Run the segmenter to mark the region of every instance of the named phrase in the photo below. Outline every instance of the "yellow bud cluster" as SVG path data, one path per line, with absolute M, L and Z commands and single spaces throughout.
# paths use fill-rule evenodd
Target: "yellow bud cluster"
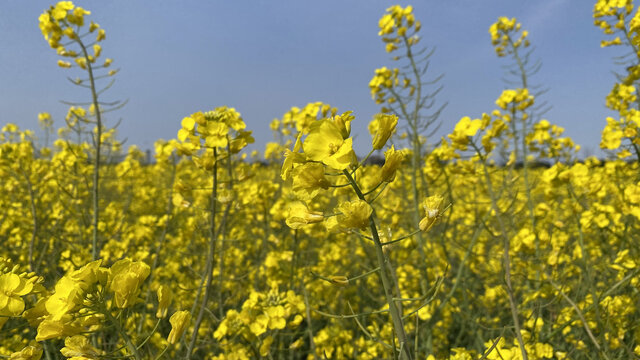
M 407 46 L 412 46 L 420 40 L 416 33 L 420 30 L 421 25 L 419 21 L 416 21 L 413 12 L 413 7 L 409 5 L 403 9 L 400 5 L 395 5 L 388 8 L 385 13 L 379 21 L 379 26 L 380 30 L 378 34 L 382 39 L 385 44 L 386 51 L 390 53 L 398 49 L 400 44 Z
M 469 138 L 475 136 L 478 131 L 483 128 L 483 124 L 482 120 L 478 119 L 473 119 L 473 120 L 469 117 L 463 117 L 456 125 L 452 133 L 448 135 L 452 142 L 453 147 L 459 150 L 466 151 L 469 143 Z
M 369 86 L 372 98 L 375 99 L 376 104 L 381 104 L 393 98 L 387 98 L 387 90 L 400 84 L 399 76 L 399 72 L 398 68 L 390 69 L 383 67 L 382 68 L 376 69 L 373 78 L 369 81 Z M 408 79 L 404 79 L 403 84 L 407 84 Z
M 215 161 L 211 152 L 214 148 L 224 148 L 228 147 L 232 153 L 237 153 L 248 144 L 254 141 L 250 131 L 244 131 L 246 126 L 239 113 L 233 108 L 223 106 L 208 112 L 196 112 L 182 119 L 182 127 L 178 132 L 178 140 L 182 142 L 177 145 L 179 155 L 195 155 L 201 149 L 207 150 L 200 158 L 199 166 L 210 169 Z
M 496 101 L 496 105 L 505 110 L 513 106 L 518 110 L 522 111 L 533 105 L 534 101 L 534 97 L 529 93 L 528 89 L 524 88 L 525 89 L 510 89 L 504 90 L 500 96 Z
M 576 145 L 570 137 L 560 137 L 564 132 L 564 128 L 551 123 L 544 119 L 533 125 L 533 132 L 528 133 L 525 140 L 529 147 L 529 151 L 537 153 L 543 158 L 560 159 L 578 151 L 580 147 Z
M 620 29 L 624 29 L 624 18 L 629 15 L 630 15 L 633 10 L 633 5 L 631 0 L 598 0 L 593 9 L 594 24 L 602 29 L 604 33 L 609 35 Z
M 297 107 L 292 107 L 288 112 L 283 115 L 282 119 L 273 119 L 271 126 L 271 130 L 279 132 L 283 135 L 288 136 L 295 132 L 304 133 L 308 133 L 311 124 L 320 118 L 325 118 L 335 116 L 337 112 L 336 108 L 321 102 L 308 103 L 308 104 L 301 108 Z
M 626 115 L 629 110 L 631 104 L 635 103 L 637 99 L 637 94 L 635 86 L 616 83 L 613 88 L 606 98 L 606 106 L 611 109 L 620 112 L 621 115 Z
M 87 53 L 79 36 L 78 31 L 85 26 L 85 16 L 90 15 L 90 11 L 74 5 L 71 1 L 60 1 L 54 6 L 52 6 L 41 14 L 38 19 L 40 29 L 44 37 L 48 42 L 51 48 L 55 49 L 60 56 L 73 58 L 76 64 L 83 69 L 87 69 L 87 62 L 94 63 L 101 54 L 101 47 L 98 43 L 93 45 L 93 54 Z M 105 31 L 100 28 L 98 24 L 91 22 L 88 29 L 89 33 L 93 33 L 98 30 L 95 41 L 100 42 L 106 38 Z M 67 49 L 63 43 L 65 38 L 71 40 L 71 44 L 81 44 L 78 51 Z M 69 68 L 73 66 L 71 62 L 59 60 L 58 65 L 63 68 Z
M 527 38 L 529 33 L 525 30 L 521 31 L 521 25 L 515 18 L 499 17 L 497 21 L 489 27 L 489 31 L 493 45 L 494 45 L 496 53 L 499 57 L 503 57 L 521 47 L 527 47 L 531 45 Z
M 603 130 L 601 136 L 600 148 L 608 150 L 615 150 L 619 158 L 625 158 L 631 155 L 628 147 L 635 147 L 640 146 L 640 129 L 640 110 L 632 109 L 625 113 L 627 114 L 618 120 L 611 117 L 607 117 L 607 124 Z M 625 145 L 623 146 L 622 140 L 626 140 Z
M 630 16 L 634 10 L 634 6 L 631 0 L 598 0 L 594 7 L 593 12 L 594 24 L 602 30 L 604 34 L 614 36 L 609 40 L 601 40 L 601 47 L 606 47 L 626 44 L 630 44 L 636 47 L 640 44 L 640 12 L 636 11 L 632 17 Z
M 46 112 L 43 112 L 38 114 L 38 121 L 42 128 L 49 128 L 52 126 L 53 122 L 52 118 L 50 114 Z
M 254 336 L 260 336 L 271 331 L 281 330 L 286 328 L 293 329 L 300 325 L 304 319 L 303 315 L 306 308 L 303 298 L 292 291 L 280 292 L 275 288 L 266 293 L 252 291 L 248 298 L 242 305 L 242 309 L 240 312 L 233 310 L 229 311 L 224 319 L 214 333 L 214 338 L 218 340 L 228 337 L 233 337 L 240 333 L 248 333 Z

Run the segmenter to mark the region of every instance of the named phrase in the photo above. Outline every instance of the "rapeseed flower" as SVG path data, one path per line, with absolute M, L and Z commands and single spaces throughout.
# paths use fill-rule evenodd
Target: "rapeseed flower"
M 172 326 L 172 328 L 167 338 L 168 344 L 174 344 L 179 341 L 182 336 L 187 328 L 191 319 L 191 315 L 189 311 L 183 310 L 185 311 L 178 311 L 173 314 L 169 320 Z
M 43 348 L 39 343 L 35 342 L 30 342 L 32 343 L 25 347 L 21 350 L 13 353 L 9 356 L 9 360 L 40 360 L 43 353 Z
M 424 231 L 428 231 L 438 220 L 441 216 L 444 209 L 444 198 L 439 195 L 435 195 L 429 197 L 424 200 L 422 204 L 425 211 L 425 215 L 420 222 L 419 225 L 420 230 Z
M 380 176 L 380 182 L 391 182 L 395 179 L 397 170 L 401 164 L 404 159 L 404 155 L 402 151 L 396 151 L 393 145 L 385 153 L 385 162 L 381 169 Z
M 22 296 L 29 294 L 33 289 L 33 283 L 30 282 L 16 274 L 11 273 L 0 274 L 0 327 L 6 319 L 3 317 L 18 316 L 24 311 L 25 305 Z
M 302 227 L 306 225 L 321 222 L 325 219 L 322 212 L 312 211 L 309 210 L 306 204 L 301 201 L 296 201 L 291 203 L 289 207 L 288 215 L 286 219 L 286 224 L 293 229 L 297 229 Z
M 352 138 L 343 139 L 341 130 L 330 120 L 325 119 L 317 122 L 311 125 L 308 135 L 302 144 L 303 150 L 309 160 L 321 162 L 337 170 L 344 170 L 354 161 L 355 155 L 352 148 Z
M 145 279 L 149 276 L 150 272 L 149 266 L 142 262 L 135 262 L 128 259 L 123 259 L 113 264 L 110 269 L 109 280 L 109 289 L 115 294 L 115 305 L 120 308 L 124 308 L 129 307 L 136 303 L 140 288 Z
M 369 226 L 369 218 L 374 210 L 366 201 L 358 199 L 359 200 L 348 201 L 341 203 L 335 210 L 341 214 L 337 216 L 337 220 L 340 227 L 344 229 L 363 229 Z
M 398 122 L 398 118 L 396 115 L 386 114 L 377 114 L 369 125 L 369 129 L 373 136 L 372 141 L 372 145 L 373 149 L 378 150 L 383 148 L 390 137 L 395 131 L 396 126 Z
M 65 340 L 65 345 L 60 351 L 62 355 L 68 358 L 81 359 L 97 359 L 101 356 L 101 352 L 90 344 L 88 339 L 84 336 L 80 335 L 74 335 L 76 336 L 67 337 Z

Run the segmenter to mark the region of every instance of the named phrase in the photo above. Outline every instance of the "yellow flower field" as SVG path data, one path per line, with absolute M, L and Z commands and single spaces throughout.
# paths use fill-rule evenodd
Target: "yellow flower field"
M 123 105 L 100 101 L 116 71 L 100 47 L 109 34 L 96 23 L 100 16 L 64 0 L 50 7 L 37 18 L 45 40 L 59 55 L 60 71 L 71 72 L 93 101 L 88 105 L 71 105 L 62 128 L 54 134 L 51 114 L 41 112 L 39 119 L 46 133 L 56 137 L 51 146 L 43 146 L 33 133 L 8 123 L 0 129 L 0 358 L 14 359 L 463 359 L 637 359 L 640 355 L 640 103 L 636 88 L 640 80 L 640 13 L 630 0 L 598 0 L 594 7 L 595 24 L 604 31 L 602 46 L 625 46 L 634 56 L 606 99 L 607 106 L 619 115 L 604 119 L 601 146 L 609 158 L 578 160 L 579 146 L 563 135 L 563 129 L 543 118 L 536 91 L 527 85 L 534 72 L 528 33 L 515 18 L 500 17 L 489 29 L 488 43 L 519 84 L 495 95 L 495 104 L 486 104 L 486 113 L 465 116 L 434 146 L 425 146 L 425 134 L 437 124 L 439 110 L 422 67 L 428 60 L 419 38 L 421 24 L 410 7 L 391 6 L 379 21 L 379 35 L 398 67 L 374 69 L 369 91 L 381 110 L 367 126 L 371 136 L 351 134 L 351 123 L 363 121 L 348 110 L 317 102 L 292 108 L 270 124 L 276 140 L 267 144 L 261 156 L 242 150 L 255 141 L 239 110 L 218 104 L 176 120 L 176 139 L 156 142 L 152 162 L 135 146 L 123 149 L 112 124 L 105 124 L 102 115 Z M 365 157 L 354 152 L 355 141 L 371 150 Z

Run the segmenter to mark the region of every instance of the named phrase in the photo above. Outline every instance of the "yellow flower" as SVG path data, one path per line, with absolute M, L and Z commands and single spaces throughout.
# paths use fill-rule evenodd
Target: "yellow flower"
M 158 307 L 156 315 L 157 318 L 162 318 L 166 317 L 168 312 L 168 308 L 173 298 L 173 294 L 171 290 L 162 284 L 157 290 L 158 302 Z
M 241 326 L 242 323 L 239 318 L 239 314 L 236 310 L 231 309 L 227 313 L 224 319 L 220 324 L 213 334 L 214 338 L 218 340 L 222 339 L 225 335 L 233 333 L 236 329 L 237 326 Z
M 620 124 L 614 119 L 608 116 L 607 120 L 607 124 L 603 130 L 601 136 L 601 140 L 600 147 L 604 149 L 614 150 L 620 147 L 622 139 L 624 135 L 623 131 L 620 128 Z
M 99 281 L 103 284 L 106 282 L 106 268 L 100 267 L 102 260 L 96 260 L 85 265 L 79 269 L 72 272 L 67 275 L 72 280 L 78 283 L 78 285 L 84 290 L 86 290 L 95 283 Z
M 456 125 L 452 134 L 447 135 L 452 141 L 452 143 L 456 149 L 465 150 L 467 146 L 469 141 L 469 137 L 475 136 L 478 131 L 482 126 L 482 120 L 478 119 L 471 120 L 469 117 L 463 117 Z
M 269 355 L 271 345 L 273 341 L 274 340 L 272 336 L 268 336 L 262 341 L 262 345 L 261 345 L 259 350 L 260 356 L 264 357 L 268 357 L 266 356 Z
M 99 28 L 99 25 L 96 23 L 92 21 L 91 20 L 89 28 L 89 32 L 92 33 L 97 29 Z
M 84 359 L 97 359 L 101 355 L 99 350 L 92 346 L 87 338 L 81 335 L 77 335 L 70 337 L 65 338 L 65 346 L 60 351 L 62 355 L 68 358 L 76 357 L 80 357 Z
M 62 68 L 69 68 L 71 67 L 71 63 L 62 60 L 58 60 L 57 65 Z
M 392 33 L 395 26 L 395 21 L 392 15 L 390 14 L 384 14 L 382 18 L 379 21 L 379 26 L 380 30 L 378 34 L 380 36 Z
M 20 315 L 23 311 L 25 307 L 25 303 L 21 297 L 30 293 L 33 288 L 33 283 L 27 281 L 23 278 L 13 273 L 8 273 L 0 275 L 0 320 L 3 317 L 16 316 Z
M 284 329 L 286 325 L 285 310 L 283 306 L 279 305 L 275 306 L 271 306 L 267 308 L 264 314 L 268 319 L 268 328 L 273 330 L 274 329 Z
M 39 360 L 43 353 L 43 349 L 40 344 L 36 342 L 32 342 L 32 343 L 24 348 L 20 351 L 12 353 L 9 358 L 11 360 Z
M 38 121 L 40 125 L 41 126 L 45 128 L 51 127 L 53 123 L 53 122 L 52 118 L 50 114 L 46 112 L 43 112 L 38 114 Z
M 503 109 L 507 110 L 510 104 L 517 104 L 517 110 L 523 110 L 530 106 L 534 104 L 534 98 L 529 94 L 528 89 L 524 88 L 525 89 L 508 89 L 504 90 L 500 96 L 496 101 L 496 105 Z
M 332 120 L 336 126 L 337 126 L 341 133 L 343 138 L 346 139 L 350 136 L 351 127 L 351 123 L 356 117 L 352 115 L 352 111 L 347 111 L 341 115 L 333 116 Z
M 75 335 L 82 331 L 82 329 L 71 324 L 72 318 L 70 315 L 65 315 L 58 318 L 47 317 L 39 324 L 35 341 L 42 341 L 54 338 L 59 338 L 65 336 L 70 336 Z
M 232 154 L 238 153 L 245 147 L 249 144 L 253 144 L 255 140 L 252 135 L 252 131 L 237 130 L 237 136 L 230 141 L 229 145 L 229 149 Z
M 67 16 L 68 11 L 73 9 L 74 7 L 73 3 L 70 1 L 61 1 L 56 4 L 54 8 L 52 9 L 51 14 L 55 20 L 59 21 L 63 19 Z
M 93 46 L 94 54 L 94 58 L 98 58 L 101 54 L 102 49 L 100 45 L 98 44 L 94 44 Z
M 343 286 L 347 286 L 349 283 L 349 279 L 345 276 L 341 276 L 338 275 L 334 276 L 330 276 L 329 278 L 331 282 L 332 283 L 336 285 Z
M 120 308 L 125 308 L 133 305 L 137 300 L 141 285 L 150 273 L 150 269 L 148 265 L 143 262 L 133 262 L 129 259 L 123 259 L 113 264 L 110 269 L 109 289 L 115 293 L 115 305 Z
M 106 37 L 106 33 L 104 29 L 99 29 L 98 32 L 98 34 L 96 38 L 96 42 L 97 40 L 98 42 L 104 40 Z
M 372 207 L 365 201 L 359 199 L 357 200 L 344 202 L 337 207 L 336 211 L 340 213 L 337 218 L 339 226 L 344 229 L 365 229 L 369 224 L 369 218 L 373 211 Z
M 286 224 L 293 229 L 297 229 L 305 225 L 315 223 L 322 222 L 324 219 L 322 212 L 317 212 L 309 210 L 306 204 L 301 201 L 294 201 L 289 207 L 289 214 L 286 220 Z
M 79 67 L 83 69 L 87 69 L 87 63 L 86 58 L 82 57 L 79 57 L 74 60 Z
M 229 131 L 229 127 L 225 123 L 219 122 L 209 122 L 204 126 L 200 126 L 199 131 L 202 136 L 205 140 L 205 145 L 210 148 L 219 147 L 226 147 L 228 142 L 227 136 Z
M 439 195 L 435 195 L 425 199 L 423 202 L 423 206 L 425 211 L 425 217 L 420 221 L 419 226 L 420 230 L 424 231 L 428 231 L 437 221 L 440 217 L 443 210 L 444 198 Z
M 302 146 L 305 153 L 308 159 L 321 162 L 337 170 L 344 170 L 353 162 L 354 156 L 352 145 L 352 138 L 343 139 L 340 129 L 330 120 L 324 119 L 311 124 L 309 133 Z
M 395 130 L 399 118 L 395 115 L 385 114 L 380 113 L 375 115 L 372 121 L 369 126 L 370 130 L 373 135 L 372 144 L 373 149 L 377 150 L 382 149 L 388 140 Z
M 168 336 L 167 340 L 170 344 L 174 344 L 179 341 L 187 327 L 191 319 L 191 315 L 189 311 L 183 310 L 185 311 L 178 311 L 173 314 L 169 320 L 172 326 L 171 332 Z
M 250 323 L 249 328 L 252 333 L 257 336 L 259 336 L 266 332 L 268 328 L 268 326 L 269 318 L 264 314 L 260 314 L 262 315 L 259 315 Z
M 314 198 L 321 189 L 327 189 L 331 183 L 326 178 L 324 174 L 325 170 L 323 165 L 319 163 L 306 163 L 293 169 L 292 174 L 292 189 L 296 197 L 302 200 L 310 200 Z
M 240 115 L 241 114 L 234 109 L 236 108 L 230 108 L 225 106 L 221 106 L 211 111 L 204 113 L 205 118 L 210 121 L 219 121 L 224 123 L 231 128 L 236 131 L 240 131 L 245 129 L 246 125 Z
M 381 169 L 380 180 L 382 182 L 391 182 L 395 179 L 396 171 L 399 167 L 404 158 L 402 151 L 395 151 L 394 145 L 385 152 L 385 162 Z
M 84 25 L 84 15 L 88 15 L 92 13 L 80 7 L 76 7 L 73 11 L 73 12 L 67 15 L 67 19 L 71 24 L 76 25 L 80 27 Z
M 281 171 L 281 178 L 286 181 L 289 177 L 296 163 L 303 163 L 306 159 L 304 155 L 298 152 L 302 146 L 301 138 L 302 134 L 300 133 L 297 137 L 293 150 L 285 149 L 285 159 Z

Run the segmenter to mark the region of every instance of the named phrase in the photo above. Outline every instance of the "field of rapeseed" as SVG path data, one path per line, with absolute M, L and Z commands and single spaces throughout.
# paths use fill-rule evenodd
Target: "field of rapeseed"
M 38 17 L 43 36 L 60 57 L 58 66 L 79 76 L 71 81 L 92 96 L 89 104 L 71 106 L 51 146 L 13 124 L 2 126 L 0 141 L 0 359 L 348 359 L 634 359 L 640 357 L 640 175 L 640 101 L 635 87 L 640 80 L 640 13 L 629 0 L 598 0 L 594 8 L 594 23 L 604 31 L 602 46 L 624 46 L 630 51 L 625 68 L 605 101 L 617 115 L 603 120 L 601 147 L 609 158 L 577 160 L 579 146 L 543 117 L 544 107 L 527 84 L 538 68 L 526 31 L 516 19 L 500 18 L 490 27 L 488 40 L 518 86 L 502 91 L 484 113 L 462 118 L 435 147 L 425 147 L 425 136 L 436 124 L 442 107 L 426 74 L 430 53 L 420 44 L 420 26 L 410 7 L 391 6 L 379 21 L 381 39 L 398 67 L 376 69 L 368 86 L 381 112 L 369 123 L 370 153 L 356 157 L 350 124 L 363 120 L 323 102 L 294 107 L 270 124 L 277 141 L 267 144 L 262 157 L 242 150 L 254 141 L 238 110 L 223 105 L 176 119 L 177 139 L 156 142 L 153 160 L 133 146 L 125 150 L 101 115 L 124 104 L 100 101 L 116 72 L 100 46 L 107 36 L 88 11 L 67 1 L 59 2 Z M 39 114 L 44 133 L 53 137 L 51 114 Z

